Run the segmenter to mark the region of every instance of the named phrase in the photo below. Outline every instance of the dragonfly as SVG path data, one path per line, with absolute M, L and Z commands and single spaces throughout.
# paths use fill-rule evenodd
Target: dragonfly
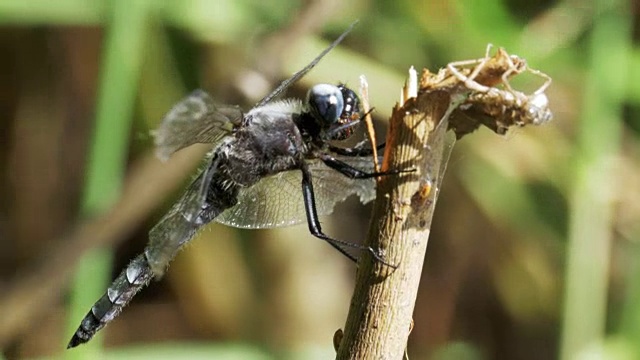
M 354 194 L 365 204 L 375 198 L 375 177 L 406 172 L 396 170 L 377 172 L 373 169 L 372 149 L 362 142 L 352 147 L 339 146 L 339 141 L 350 138 L 362 117 L 358 95 L 345 85 L 317 84 L 309 90 L 306 99 L 277 99 L 283 92 L 307 73 L 353 29 L 354 23 L 305 67 L 284 81 L 246 113 L 237 106 L 217 104 L 204 90 L 196 90 L 178 103 L 168 112 L 155 132 L 156 154 L 164 160 L 179 150 L 197 143 L 212 144 L 212 150 L 204 157 L 202 169 L 168 213 L 150 230 L 148 243 L 143 252 L 132 260 L 85 316 L 68 344 L 69 349 L 88 342 L 97 332 L 113 321 L 134 296 L 153 279 L 159 279 L 179 250 L 207 224 L 213 221 L 240 228 L 274 228 L 306 222 L 312 235 L 325 241 L 353 261 L 358 260 L 346 249 L 353 248 L 369 251 L 376 259 L 385 262 L 373 248 L 335 239 L 324 234 L 318 216 L 330 214 L 337 203 Z

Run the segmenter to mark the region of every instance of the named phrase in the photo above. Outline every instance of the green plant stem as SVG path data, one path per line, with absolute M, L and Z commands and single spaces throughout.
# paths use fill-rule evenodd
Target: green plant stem
M 612 237 L 613 199 L 615 176 L 613 165 L 619 146 L 622 129 L 621 125 L 622 103 L 626 86 L 628 58 L 631 36 L 630 5 L 624 0 L 612 1 L 600 0 L 596 5 L 598 9 L 590 46 L 590 66 L 584 94 L 584 106 L 578 136 L 578 151 L 575 161 L 573 189 L 570 197 L 571 205 L 564 308 L 563 330 L 561 348 L 561 359 L 573 359 L 587 347 L 599 343 L 604 337 L 608 284 L 610 249 Z
M 118 197 L 121 189 L 125 170 L 129 136 L 142 59 L 143 58 L 147 24 L 151 8 L 149 0 L 112 0 L 111 5 L 110 21 L 107 26 L 102 65 L 102 70 L 97 102 L 96 123 L 88 161 L 82 211 L 83 217 L 92 216 L 109 208 Z M 111 250 L 98 249 L 88 253 L 78 266 L 72 288 L 68 329 L 67 333 L 72 334 L 91 305 L 101 294 L 110 279 Z M 72 355 L 79 358 L 87 358 L 89 352 L 94 351 L 100 343 L 94 340 L 91 345 L 85 346 L 83 350 L 75 349 Z

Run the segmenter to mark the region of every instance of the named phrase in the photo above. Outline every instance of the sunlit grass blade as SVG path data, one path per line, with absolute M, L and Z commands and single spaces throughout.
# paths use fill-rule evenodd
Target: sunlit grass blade
M 622 105 L 626 89 L 628 57 L 631 44 L 631 13 L 629 3 L 621 0 L 616 2 L 600 1 L 595 4 L 598 10 L 591 39 L 589 57 L 590 66 L 585 88 L 581 121 L 578 126 L 578 148 L 574 162 L 574 182 L 570 192 L 570 217 L 563 319 L 563 329 L 560 359 L 574 359 L 588 347 L 602 342 L 604 336 L 606 316 L 610 257 L 613 228 L 613 198 L 615 187 L 614 159 L 619 150 L 622 131 Z
M 134 1 L 122 0 L 114 0 L 111 4 L 111 22 L 107 25 L 97 102 L 96 123 L 87 165 L 84 196 L 82 203 L 82 216 L 91 216 L 108 208 L 117 199 L 121 186 L 125 170 L 129 136 L 142 59 L 144 52 L 144 45 L 152 2 L 145 0 Z M 68 338 L 75 332 L 80 320 L 89 309 L 91 302 L 87 302 L 88 298 L 98 299 L 110 280 L 110 265 L 112 256 L 110 250 L 96 250 L 85 258 L 78 267 L 70 302 L 67 330 Z M 69 357 L 86 358 L 92 347 L 98 346 L 99 342 L 94 340 L 91 345 L 85 345 L 83 350 L 76 349 L 68 353 Z M 96 286 L 86 286 L 91 283 Z

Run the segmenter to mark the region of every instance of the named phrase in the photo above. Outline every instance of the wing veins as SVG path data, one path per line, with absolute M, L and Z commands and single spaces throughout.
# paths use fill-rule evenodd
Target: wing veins
M 280 83 L 280 85 L 268 95 L 266 96 L 255 105 L 258 107 L 263 106 L 271 101 L 285 91 L 287 88 L 300 79 L 314 67 L 318 64 L 321 59 L 341 42 L 352 30 L 358 22 L 357 20 L 351 24 L 347 30 L 346 30 L 314 59 L 302 69 L 295 73 L 294 75 Z

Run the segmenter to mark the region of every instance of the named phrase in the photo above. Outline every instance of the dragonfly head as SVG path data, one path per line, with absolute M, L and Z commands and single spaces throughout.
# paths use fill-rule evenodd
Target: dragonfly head
M 310 108 L 311 114 L 319 126 L 327 136 L 328 140 L 343 140 L 349 137 L 353 134 L 353 126 L 359 122 L 360 118 L 360 102 L 355 92 L 347 87 L 343 83 L 337 86 L 326 84 L 318 84 L 310 89 L 307 96 L 307 102 Z

